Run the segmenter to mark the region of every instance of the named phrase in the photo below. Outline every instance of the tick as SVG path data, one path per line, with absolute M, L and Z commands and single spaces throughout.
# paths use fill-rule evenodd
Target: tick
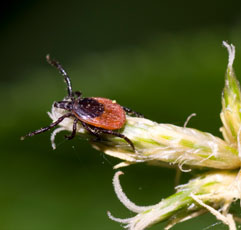
M 135 152 L 135 148 L 133 142 L 129 138 L 122 134 L 117 131 L 122 128 L 125 124 L 126 120 L 126 114 L 133 115 L 138 117 L 142 117 L 144 116 L 126 107 L 122 106 L 111 100 L 106 98 L 98 97 L 82 97 L 82 93 L 79 91 L 72 91 L 72 87 L 70 78 L 66 72 L 60 64 L 56 61 L 51 59 L 48 54 L 46 57 L 48 63 L 57 68 L 64 79 L 67 85 L 67 91 L 68 95 L 64 99 L 63 101 L 55 102 L 54 107 L 62 109 L 68 112 L 60 117 L 54 122 L 48 126 L 29 133 L 21 138 L 22 140 L 28 137 L 45 132 L 53 128 L 62 122 L 65 118 L 72 117 L 74 118 L 72 131 L 71 135 L 64 137 L 69 140 L 75 138 L 77 125 L 80 122 L 84 128 L 90 133 L 99 139 L 101 139 L 101 134 L 107 134 L 119 137 L 124 139 L 131 147 Z

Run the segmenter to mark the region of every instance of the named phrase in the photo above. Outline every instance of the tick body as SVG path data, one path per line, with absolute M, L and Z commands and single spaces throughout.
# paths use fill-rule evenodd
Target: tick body
M 74 104 L 73 111 L 76 117 L 80 120 L 90 125 L 110 130 L 114 130 L 122 128 L 124 126 L 126 119 L 125 112 L 123 108 L 118 104 L 116 102 L 106 98 L 92 97 L 94 98 L 86 98 L 82 99 L 79 103 L 78 101 Z
M 134 145 L 130 139 L 124 135 L 116 131 L 124 126 L 126 121 L 126 113 L 140 117 L 144 116 L 128 108 L 122 106 L 111 100 L 106 98 L 96 97 L 92 97 L 86 98 L 82 97 L 82 93 L 78 91 L 72 92 L 71 80 L 63 68 L 57 61 L 51 60 L 49 55 L 47 55 L 47 61 L 52 65 L 57 68 L 64 77 L 67 87 L 68 96 L 63 101 L 55 102 L 54 105 L 57 109 L 58 108 L 65 110 L 66 114 L 58 118 L 59 119 L 48 126 L 29 133 L 21 138 L 22 139 L 29 136 L 33 136 L 40 133 L 47 131 L 61 123 L 65 118 L 70 117 L 74 117 L 72 132 L 70 136 L 64 136 L 69 140 L 73 138 L 76 134 L 77 123 L 81 123 L 84 128 L 98 139 L 101 139 L 101 134 L 107 134 L 119 137 L 124 139 L 131 147 L 135 151 Z

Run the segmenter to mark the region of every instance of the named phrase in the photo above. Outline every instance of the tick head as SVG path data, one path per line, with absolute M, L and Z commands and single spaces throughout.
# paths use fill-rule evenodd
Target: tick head
M 58 101 L 60 102 L 56 102 L 54 103 L 54 107 L 64 109 L 68 111 L 72 111 L 73 109 L 73 102 L 71 101 Z

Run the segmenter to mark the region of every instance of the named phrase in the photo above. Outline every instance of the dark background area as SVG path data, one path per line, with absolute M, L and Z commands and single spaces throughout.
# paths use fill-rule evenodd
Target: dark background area
M 50 144 L 50 132 L 20 142 L 20 137 L 28 132 L 47 125 L 51 122 L 46 113 L 51 107 L 53 101 L 62 99 L 66 94 L 64 83 L 57 71 L 46 63 L 45 58 L 47 52 L 61 62 L 71 77 L 74 89 L 83 91 L 84 96 L 97 96 L 115 99 L 121 104 L 143 113 L 147 118 L 162 123 L 171 123 L 182 127 L 189 114 L 196 112 L 197 116 L 190 121 L 189 126 L 220 136 L 219 128 L 221 124 L 219 116 L 221 108 L 221 94 L 224 83 L 224 76 L 227 63 L 227 50 L 221 46 L 223 40 L 231 42 L 236 46 L 237 52 L 234 66 L 238 76 L 241 76 L 241 3 L 237 1 L 222 2 L 216 1 L 181 2 L 176 0 L 172 1 L 77 1 L 34 1 L 8 1 L 6 5 L 0 7 L 0 41 L 1 61 L 0 94 L 1 98 L 0 129 L 1 150 L 0 159 L 0 230 L 32 230 L 123 229 L 120 225 L 108 219 L 106 213 L 108 209 L 114 216 L 124 218 L 134 215 L 126 210 L 116 197 L 112 186 L 113 168 L 119 161 L 91 148 L 87 141 L 78 137 L 71 141 L 66 141 L 61 133 L 57 138 L 57 149 L 53 151 Z M 152 205 L 173 193 L 175 170 L 140 164 L 124 168 L 125 175 L 120 178 L 123 188 L 130 199 L 139 205 Z M 220 224 L 210 215 L 206 215 L 178 225 L 172 229 L 206 229 L 214 223 L 218 223 L 210 229 L 228 229 Z M 190 175 L 184 174 L 181 182 L 186 183 Z M 162 229 L 164 224 L 159 224 L 150 229 Z

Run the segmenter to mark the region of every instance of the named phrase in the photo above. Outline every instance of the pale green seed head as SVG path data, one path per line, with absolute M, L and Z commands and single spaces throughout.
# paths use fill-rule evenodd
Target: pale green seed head
M 133 230 L 143 230 L 159 222 L 168 221 L 168 223 L 165 229 L 169 229 L 174 225 L 200 215 L 209 211 L 225 224 L 228 225 L 230 230 L 235 230 L 236 228 L 232 215 L 227 213 L 232 202 L 240 198 L 240 183 L 238 179 L 237 171 L 233 172 L 229 171 L 215 171 L 200 175 L 186 184 L 177 187 L 176 193 L 160 201 L 158 204 L 150 206 L 138 206 L 129 200 L 124 193 L 120 185 L 119 180 L 120 172 L 117 172 L 113 180 L 116 194 L 122 203 L 130 210 L 136 213 L 136 216 L 126 219 L 121 219 L 113 217 L 109 212 L 108 214 L 112 220 L 125 224 L 126 229 Z
M 222 96 L 222 109 L 221 114 L 220 114 L 223 125 L 224 126 L 220 129 L 222 133 L 225 140 L 231 145 L 235 147 L 237 147 L 237 140 L 238 134 L 240 130 L 241 120 L 241 97 L 240 86 L 233 69 L 233 64 L 235 52 L 235 47 L 224 42 L 224 44 L 227 48 L 229 53 L 229 62 L 227 68 L 226 74 L 225 85 Z

